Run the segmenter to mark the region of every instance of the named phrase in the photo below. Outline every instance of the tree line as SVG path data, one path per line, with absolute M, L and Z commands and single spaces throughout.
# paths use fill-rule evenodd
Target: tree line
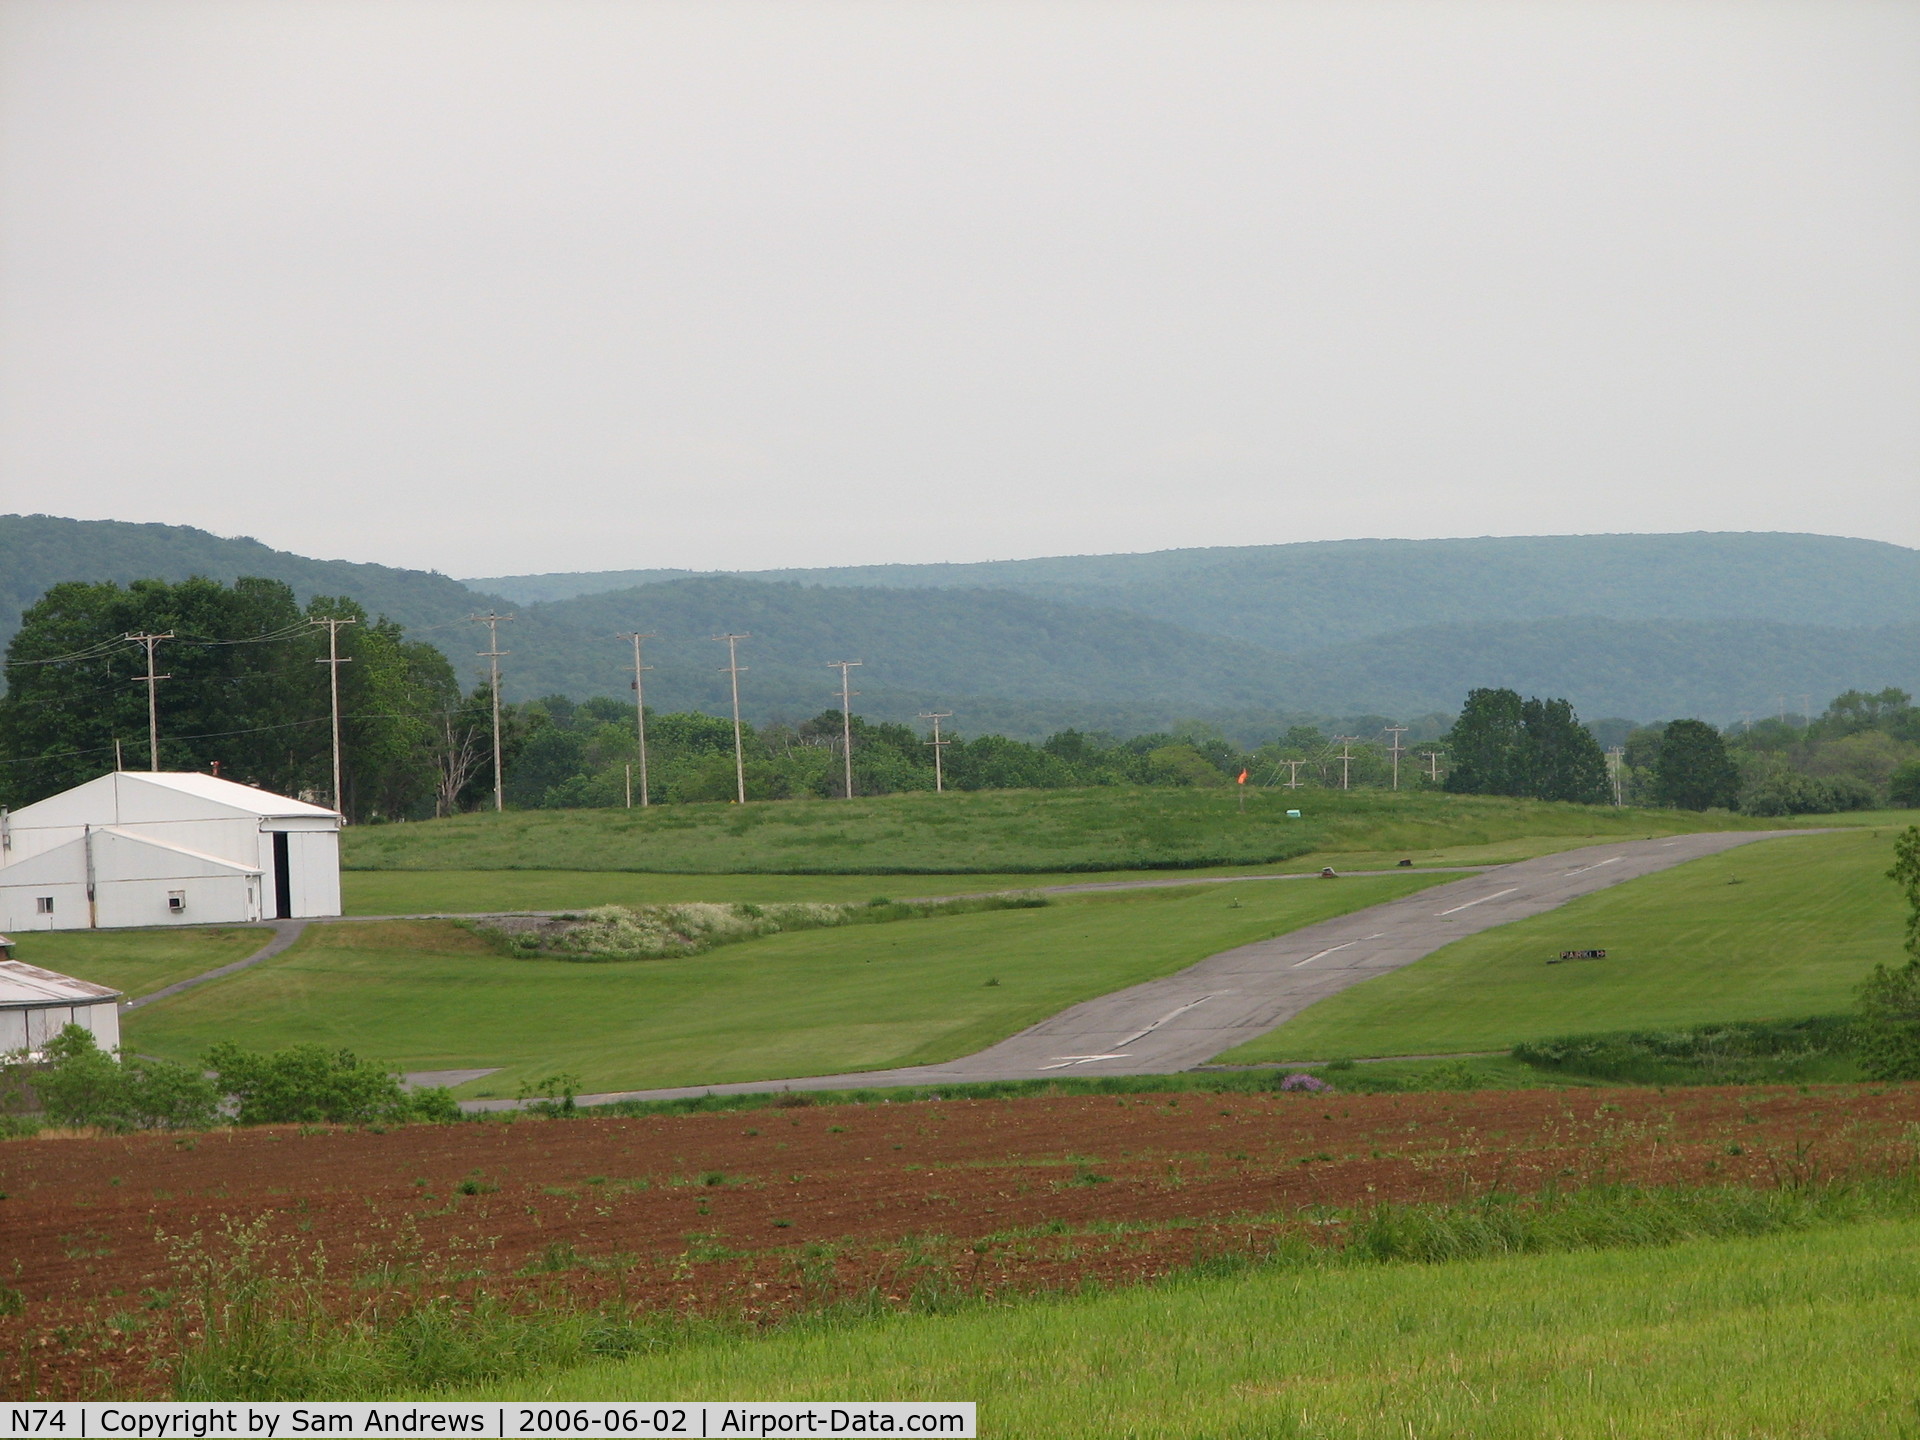
M 345 597 L 316 596 L 304 607 L 280 581 L 244 577 L 230 585 L 195 577 L 178 583 L 142 579 L 129 584 L 73 582 L 54 585 L 27 612 L 6 653 L 7 694 L 0 698 L 0 802 L 16 807 L 95 777 L 122 760 L 129 769 L 150 766 L 146 647 L 125 642 L 129 634 L 171 635 L 156 647 L 154 698 L 160 769 L 217 772 L 281 794 L 331 796 L 327 629 L 315 619 L 351 620 L 339 630 L 344 803 L 351 814 L 397 816 L 429 810 L 445 775 L 449 733 L 462 719 L 463 698 L 451 666 L 440 651 Z
M 474 808 L 492 799 L 493 711 L 486 684 L 464 691 L 444 654 L 346 597 L 316 596 L 303 607 L 281 581 L 252 577 L 228 585 L 209 580 L 58 583 L 27 611 L 6 652 L 7 693 L 0 697 L 0 805 L 18 807 L 95 777 L 116 765 L 148 767 L 147 652 L 125 636 L 162 633 L 154 692 L 160 769 L 216 773 L 283 794 L 332 800 L 326 619 L 351 621 L 338 629 L 343 811 L 356 822 L 425 818 Z M 1296 727 L 1251 750 L 1202 724 L 1130 737 L 1067 728 L 1037 743 L 991 734 L 946 733 L 937 766 L 930 739 L 905 724 L 852 720 L 854 793 L 878 795 L 908 790 L 1069 787 L 1099 785 L 1232 786 L 1244 772 L 1250 784 L 1371 785 L 1389 782 L 1392 758 L 1377 738 L 1339 740 L 1312 727 Z M 552 695 L 500 707 L 505 799 L 514 807 L 584 807 L 732 799 L 734 793 L 733 722 L 704 713 L 648 713 L 647 785 L 641 796 L 634 708 L 626 700 Z M 832 710 L 808 719 L 741 727 L 748 798 L 838 797 L 845 792 L 841 714 Z M 1401 760 L 1403 785 L 1431 784 L 1440 771 L 1410 753 Z M 1387 717 L 1358 717 L 1345 728 L 1376 732 Z
M 1512 689 L 1472 690 L 1445 744 L 1452 763 L 1446 788 L 1458 792 L 1705 810 L 1719 808 L 1763 817 L 1889 807 L 1920 807 L 1920 711 L 1906 692 L 1891 688 L 1875 693 L 1851 690 L 1839 695 L 1818 717 L 1773 718 L 1723 729 L 1691 717 L 1628 729 L 1613 765 L 1565 700 L 1524 699 Z
M 470 809 L 491 801 L 492 701 L 486 684 L 464 691 L 441 650 L 345 597 L 316 596 L 303 607 L 282 581 L 243 577 L 231 585 L 203 579 L 54 585 L 27 612 L 6 653 L 7 694 L 0 698 L 0 805 L 17 807 L 99 775 L 121 760 L 132 769 L 148 765 L 146 652 L 124 636 L 163 633 L 155 691 L 161 769 L 212 771 L 280 793 L 332 800 L 326 620 L 352 621 L 338 628 L 343 768 L 340 807 L 355 822 L 413 819 Z M 1387 717 L 1354 717 L 1333 733 L 1298 725 L 1253 748 L 1200 723 L 1133 737 L 1067 728 L 1041 741 L 947 732 L 937 768 L 930 737 L 904 725 L 852 717 L 854 792 L 865 796 L 919 790 L 1103 786 L 1276 786 L 1432 788 L 1563 801 L 1738 809 L 1760 815 L 1920 803 L 1920 714 L 1903 691 L 1846 692 L 1822 716 L 1723 731 L 1694 718 L 1641 727 L 1607 720 L 1622 740 L 1615 764 L 1566 699 L 1527 698 L 1510 689 L 1473 689 L 1450 730 L 1385 743 Z M 648 763 L 643 791 L 631 702 L 554 696 L 500 706 L 505 801 L 518 809 L 730 800 L 735 794 L 733 722 L 700 712 L 648 713 Z M 841 714 L 741 727 L 748 799 L 837 798 L 845 793 Z

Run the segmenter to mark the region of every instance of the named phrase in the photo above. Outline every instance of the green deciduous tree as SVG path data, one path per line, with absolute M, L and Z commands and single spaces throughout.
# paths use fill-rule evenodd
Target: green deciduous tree
M 310 1044 L 298 1045 L 269 1054 L 250 1052 L 228 1041 L 209 1049 L 205 1063 L 215 1072 L 217 1089 L 237 1100 L 236 1121 L 241 1124 L 330 1122 L 352 1124 L 400 1123 L 413 1119 L 451 1120 L 459 1115 L 446 1090 L 407 1093 L 396 1075 L 381 1066 L 359 1060 L 352 1052 Z
M 1452 760 L 1445 788 L 1456 793 L 1508 795 L 1583 803 L 1604 803 L 1610 794 L 1605 758 L 1593 736 L 1580 724 L 1569 701 L 1562 699 L 1525 699 L 1511 689 L 1477 689 L 1470 692 L 1460 716 L 1445 740 Z
M 1862 988 L 1857 1049 L 1863 1069 L 1872 1078 L 1880 1080 L 1907 1080 L 1920 1078 L 1920 827 L 1909 826 L 1895 842 L 1895 862 L 1887 873 L 1901 888 L 1909 909 L 1904 933 L 1908 962 L 1897 969 L 1878 964 Z
M 1664 729 L 1654 770 L 1654 797 L 1658 803 L 1696 811 L 1716 807 L 1733 808 L 1738 798 L 1739 778 L 1719 730 L 1699 720 L 1683 719 L 1670 722 Z
M 194 1069 L 162 1060 L 110 1054 L 99 1049 L 92 1033 L 71 1023 L 44 1047 L 45 1067 L 32 1076 L 32 1085 L 49 1119 L 61 1125 L 96 1127 L 111 1130 L 206 1128 L 216 1120 L 219 1096 L 215 1086 Z
M 1889 801 L 1896 806 L 1906 808 L 1920 808 L 1920 759 L 1904 763 L 1889 779 Z
M 302 608 L 289 587 L 277 581 L 242 577 L 229 587 L 212 580 L 55 585 L 27 613 L 7 652 L 8 691 L 0 704 L 0 802 L 22 805 L 110 770 L 118 740 L 129 768 L 149 764 L 145 648 L 123 638 L 131 633 L 172 634 L 158 646 L 156 703 L 160 769 L 209 771 L 280 793 L 333 799 L 326 633 L 310 621 L 321 616 L 353 620 L 339 629 L 344 808 L 351 818 L 401 817 L 423 810 L 432 793 L 439 714 L 458 698 L 451 667 L 433 646 L 407 641 L 399 626 L 339 597 L 318 596 Z
M 1522 706 L 1523 760 L 1527 795 L 1540 799 L 1594 804 L 1605 803 L 1611 795 L 1605 757 L 1593 735 L 1579 722 L 1570 703 L 1564 699 L 1528 700 Z
M 1524 736 L 1524 700 L 1512 689 L 1478 688 L 1470 691 L 1459 717 L 1446 738 L 1452 761 L 1445 788 L 1454 793 L 1505 795 L 1523 795 L 1527 790 Z

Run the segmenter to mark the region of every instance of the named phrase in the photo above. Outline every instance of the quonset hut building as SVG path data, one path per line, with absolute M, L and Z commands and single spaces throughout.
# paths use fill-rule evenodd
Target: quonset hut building
M 13 812 L 0 811 L 0 932 L 225 923 L 340 914 L 338 837 L 342 817 L 332 810 L 197 772 L 113 772 Z

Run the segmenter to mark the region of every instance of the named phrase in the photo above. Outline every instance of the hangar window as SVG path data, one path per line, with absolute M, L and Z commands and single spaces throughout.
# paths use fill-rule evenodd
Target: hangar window
M 182 913 L 185 908 L 185 893 L 182 889 L 168 892 L 168 908 L 171 913 Z
M 36 911 L 40 914 L 51 914 L 54 910 L 54 896 L 41 896 L 36 898 Z

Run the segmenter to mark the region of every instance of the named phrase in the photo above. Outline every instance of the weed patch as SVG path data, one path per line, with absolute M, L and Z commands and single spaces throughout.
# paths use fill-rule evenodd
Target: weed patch
M 908 902 L 877 898 L 864 904 L 801 903 L 776 905 L 687 903 L 628 907 L 611 904 L 575 914 L 537 919 L 512 918 L 471 923 L 475 930 L 501 937 L 510 953 L 523 957 L 595 962 L 672 958 L 704 953 L 720 946 L 781 933 L 1006 910 L 1040 908 L 1051 902 L 1033 892 Z
M 1666 1085 L 1738 1085 L 1836 1081 L 1856 1078 L 1854 1022 L 1843 1016 L 1778 1022 L 1738 1022 L 1677 1028 L 1581 1035 L 1517 1044 L 1511 1057 L 1542 1072 L 1583 1076 L 1623 1083 Z

